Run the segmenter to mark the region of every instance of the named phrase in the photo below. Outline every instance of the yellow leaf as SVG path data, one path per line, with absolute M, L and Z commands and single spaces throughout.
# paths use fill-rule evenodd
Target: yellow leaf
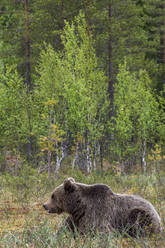
M 52 124 L 51 128 L 53 129 L 57 129 L 59 127 L 57 125 L 53 124 Z

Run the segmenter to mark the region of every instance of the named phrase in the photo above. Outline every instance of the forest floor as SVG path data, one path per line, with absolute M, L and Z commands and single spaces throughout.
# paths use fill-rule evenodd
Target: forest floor
M 108 173 L 108 171 L 103 174 L 95 173 L 88 176 L 83 174 L 78 171 L 72 171 L 61 174 L 58 178 L 49 180 L 44 176 L 35 176 L 33 171 L 33 176 L 24 175 L 25 179 L 21 181 L 20 177 L 10 177 L 9 175 L 0 177 L 0 248 L 44 248 L 48 247 L 67 248 L 76 248 L 80 247 L 89 248 L 110 248 L 139 247 L 150 248 L 154 247 L 165 248 L 165 171 L 158 174 L 153 173 L 145 174 L 113 175 Z M 163 232 L 158 235 L 153 235 L 152 237 L 140 238 L 135 239 L 117 234 L 112 234 L 108 236 L 101 236 L 97 235 L 93 237 L 88 236 L 75 239 L 71 236 L 63 234 L 57 239 L 55 233 L 67 215 L 49 215 L 42 207 L 44 201 L 48 199 L 53 188 L 63 182 L 65 177 L 72 176 L 78 181 L 86 183 L 105 183 L 109 185 L 114 192 L 140 195 L 150 201 L 155 207 L 161 216 L 163 225 Z

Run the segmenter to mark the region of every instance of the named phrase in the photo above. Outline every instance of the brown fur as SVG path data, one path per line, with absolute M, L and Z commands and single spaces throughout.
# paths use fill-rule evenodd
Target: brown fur
M 140 235 L 144 235 L 148 233 L 159 233 L 161 230 L 161 221 L 159 216 L 152 204 L 146 200 L 140 197 L 134 195 L 120 194 L 113 193 L 111 189 L 107 185 L 101 184 L 88 185 L 75 182 L 74 178 L 69 178 L 64 181 L 64 183 L 56 188 L 52 194 L 51 197 L 43 206 L 50 213 L 55 213 L 60 214 L 64 212 L 68 213 L 69 215 L 65 222 L 65 226 L 67 226 L 70 230 L 74 232 L 76 228 L 79 233 L 83 234 L 89 231 L 96 232 L 96 231 L 108 233 L 112 231 L 126 232 L 132 236 Z

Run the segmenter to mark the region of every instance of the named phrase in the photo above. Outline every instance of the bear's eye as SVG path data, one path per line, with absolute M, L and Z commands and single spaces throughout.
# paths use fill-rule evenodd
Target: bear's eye
M 53 193 L 51 197 L 54 201 L 55 197 L 54 194 Z

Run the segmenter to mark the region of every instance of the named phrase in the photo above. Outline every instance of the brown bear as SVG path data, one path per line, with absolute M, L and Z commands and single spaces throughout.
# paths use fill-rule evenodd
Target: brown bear
M 100 232 L 109 233 L 114 231 L 127 233 L 132 236 L 143 235 L 154 233 L 159 233 L 161 230 L 161 220 L 158 214 L 152 204 L 146 200 L 136 195 L 118 194 L 114 193 L 106 184 L 97 184 L 89 185 L 75 182 L 74 178 L 68 178 L 59 186 L 55 189 L 50 198 L 43 206 L 50 213 L 55 213 L 60 214 L 64 212 L 68 213 L 69 215 L 64 224 L 68 228 L 73 232 L 76 231 L 83 235 L 89 231 L 93 233 Z

